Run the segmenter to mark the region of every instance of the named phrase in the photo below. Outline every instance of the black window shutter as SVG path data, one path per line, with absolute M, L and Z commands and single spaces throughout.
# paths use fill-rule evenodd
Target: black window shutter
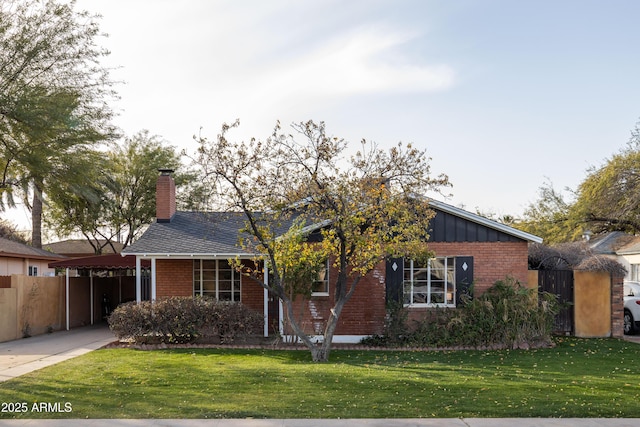
M 468 295 L 472 297 L 473 272 L 474 268 L 473 263 L 473 257 L 469 256 L 464 256 L 460 257 L 456 257 L 455 263 L 456 265 L 456 305 L 461 305 L 462 301 L 461 299 L 463 295 Z
M 386 263 L 386 302 L 388 303 L 392 301 L 397 302 L 403 302 L 403 288 L 404 266 L 404 262 L 403 258 L 389 258 Z

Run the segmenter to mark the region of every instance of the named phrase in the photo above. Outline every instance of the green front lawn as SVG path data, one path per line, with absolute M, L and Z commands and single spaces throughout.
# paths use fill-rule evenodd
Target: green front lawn
M 262 418 L 521 417 L 640 417 L 640 345 L 613 339 L 598 340 L 560 339 L 555 349 L 504 351 L 420 352 L 416 351 L 333 351 L 330 364 L 313 364 L 307 351 L 218 350 L 214 349 L 140 351 L 125 349 L 100 350 L 4 383 L 0 383 L 0 401 L 7 410 L 7 402 L 26 403 L 27 413 L 0 413 L 0 418 L 22 417 L 33 418 L 228 418 L 249 417 Z M 40 403 L 49 404 L 48 411 L 34 412 L 34 401 L 38 410 Z

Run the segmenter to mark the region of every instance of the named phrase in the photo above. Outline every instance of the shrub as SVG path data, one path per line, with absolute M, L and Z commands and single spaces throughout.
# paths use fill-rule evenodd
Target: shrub
M 550 345 L 554 319 L 558 311 L 557 296 L 547 293 L 541 293 L 536 299 L 536 290 L 524 287 L 511 277 L 497 282 L 482 295 L 476 299 L 468 300 L 459 308 L 433 308 L 424 318 L 412 325 L 406 322 L 407 308 L 391 306 L 388 312 L 388 318 L 395 319 L 388 323 L 394 328 L 385 328 L 384 335 L 367 338 L 361 342 L 370 345 L 430 347 L 473 346 L 524 347 Z
M 260 314 L 250 310 L 240 303 L 217 302 L 209 299 L 186 297 L 173 297 L 152 302 L 146 300 L 138 304 L 134 302 L 123 304 L 116 308 L 108 319 L 110 328 L 119 339 L 130 339 L 138 343 L 153 342 L 157 341 L 165 343 L 188 343 L 203 337 L 217 337 L 223 342 L 227 342 L 259 332 L 263 320 Z

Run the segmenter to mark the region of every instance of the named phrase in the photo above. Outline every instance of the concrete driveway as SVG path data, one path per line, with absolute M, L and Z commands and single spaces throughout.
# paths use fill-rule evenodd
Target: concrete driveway
M 84 354 L 102 347 L 116 340 L 114 335 L 105 324 L 78 328 L 68 331 L 62 331 L 23 339 L 0 343 L 0 382 L 5 381 L 35 370 Z

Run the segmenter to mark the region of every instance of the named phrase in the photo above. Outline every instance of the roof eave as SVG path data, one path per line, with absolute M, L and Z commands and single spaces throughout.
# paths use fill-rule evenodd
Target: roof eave
M 20 258 L 38 260 L 62 260 L 66 257 L 60 255 L 56 256 L 55 255 L 49 256 L 44 255 L 28 254 L 24 254 L 8 252 L 0 252 L 0 256 L 10 258 Z
M 221 259 L 240 258 L 244 259 L 251 258 L 262 257 L 262 254 L 240 253 L 177 253 L 157 252 L 159 253 L 151 252 L 122 252 L 121 255 L 124 256 L 129 255 L 138 256 L 142 258 L 171 258 L 175 259 L 202 258 L 214 258 Z

